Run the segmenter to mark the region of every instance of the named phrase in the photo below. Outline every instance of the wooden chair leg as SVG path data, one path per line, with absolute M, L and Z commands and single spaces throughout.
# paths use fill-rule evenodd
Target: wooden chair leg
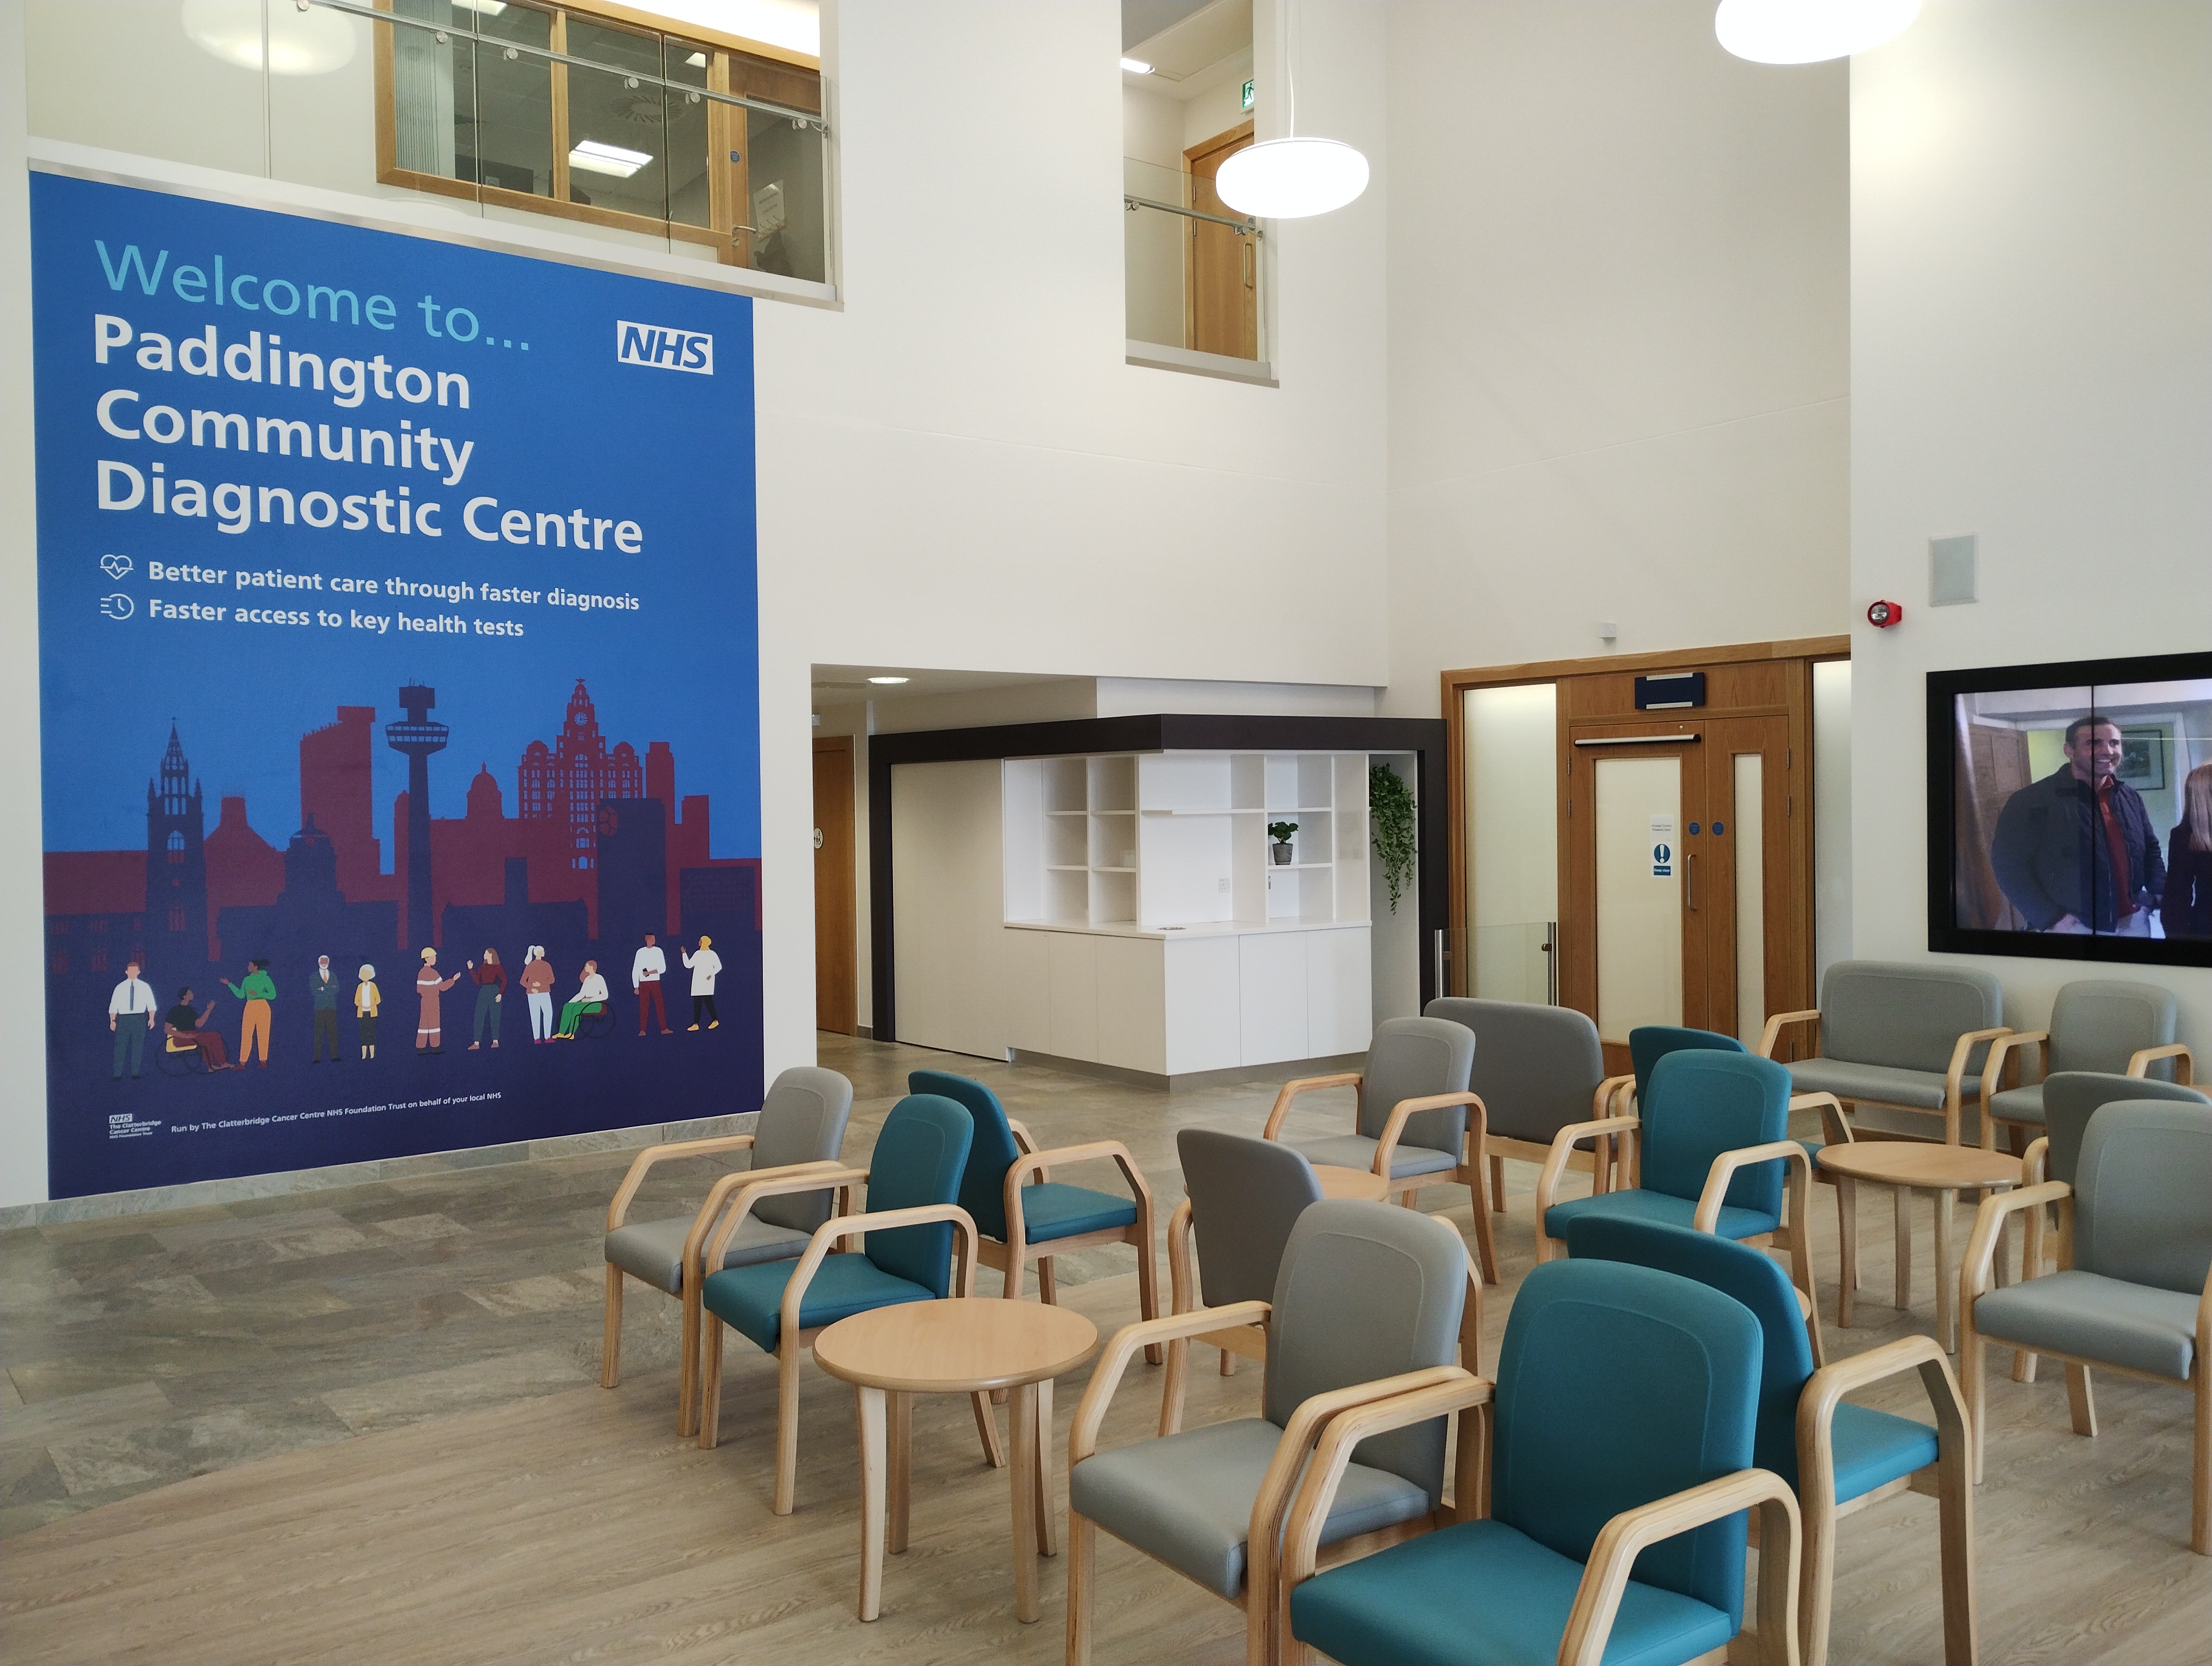
M 1939 1457 L 1937 1481 L 1941 1575 L 1946 1666 L 1978 1666 L 1978 1651 L 1973 1540 L 1972 1486 L 1966 1474 L 1966 1454 Z
M 1066 1605 L 1067 1619 L 1065 1658 L 1067 1666 L 1089 1666 L 1091 1648 L 1096 1529 L 1091 1521 L 1070 1509 L 1067 1533 Z
M 1841 1266 L 1838 1318 L 1839 1328 L 1852 1328 L 1855 1300 L 1858 1286 L 1857 1222 L 1855 1182 L 1839 1176 L 1836 1182 Z
M 1052 1509 L 1054 1467 L 1053 1402 L 1053 1378 L 1042 1378 L 1036 1386 L 1036 1425 L 1038 1449 L 1035 1462 L 1036 1490 L 1036 1550 L 1041 1556 L 1054 1557 L 1058 1554 Z
M 2085 1365 L 2069 1361 L 2064 1368 L 2070 1417 L 2074 1432 L 2081 1436 L 2094 1438 L 2098 1432 L 2089 1369 Z
M 2200 1355 L 2195 1362 L 2195 1428 L 2191 1549 L 2201 1556 L 2212 1556 L 2212 1365 Z
M 992 1410 L 992 1396 L 988 1393 L 979 1391 L 970 1395 L 973 1409 L 986 1462 L 993 1468 L 1005 1468 L 1006 1461 Z
M 2021 1265 L 2021 1282 L 2025 1283 L 2042 1275 L 2044 1255 L 2045 1208 L 2039 1207 L 2026 1211 Z M 2030 1383 L 2036 1381 L 2037 1355 L 2030 1350 L 2014 1350 L 2013 1376 L 2015 1382 Z
M 1498 1281 L 1493 1230 L 1491 1219 L 1497 1196 L 1496 1177 L 1500 1169 L 1497 1159 L 1492 1159 L 1488 1166 L 1493 1179 L 1492 1192 L 1486 1199 L 1480 1185 L 1482 1178 L 1480 1164 L 1465 1171 L 1465 1177 L 1470 1187 L 1473 1219 L 1477 1244 L 1478 1263 L 1486 1283 L 1495 1286 Z
M 605 1267 L 605 1295 L 601 1387 L 612 1389 L 619 1384 L 619 1359 L 622 1329 L 624 1272 L 611 1262 Z
M 718 1316 L 708 1315 L 702 1320 L 702 1334 L 700 1342 L 701 1360 L 698 1378 L 696 1414 L 698 1445 L 704 1450 L 713 1450 L 718 1443 L 723 1325 Z
M 1505 1213 L 1503 1162 L 1502 1157 L 1492 1156 L 1488 1160 L 1490 1186 L 1489 1190 L 1489 1207 L 1492 1212 L 1500 1213 Z
M 1799 1599 L 1799 1651 L 1802 1666 L 1826 1666 L 1832 1615 L 1836 1516 L 1832 1495 L 1822 1499 L 1801 1491 L 1802 1550 Z M 1779 1657 L 1779 1651 L 1769 1645 L 1765 1657 L 1771 1661 Z M 1769 1547 L 1761 1541 L 1762 1565 Z
M 1056 1286 L 1054 1259 L 1048 1256 L 1038 1259 L 1037 1266 L 1040 1300 L 1045 1304 L 1056 1304 Z
M 1984 1450 L 1985 1398 L 1984 1343 L 1964 1316 L 1958 1354 L 1958 1368 L 1961 1396 L 1966 1406 L 1970 1452 L 1968 1462 L 1973 1485 L 1982 1481 Z
M 795 1487 L 798 1447 L 799 1389 L 801 1349 L 795 1335 L 787 1334 L 779 1339 L 778 1369 L 777 1455 L 773 1513 L 779 1516 L 791 1515 L 795 1506 Z
M 1141 1219 L 1131 1239 L 1137 1254 L 1141 1317 L 1148 1320 L 1159 1316 L 1161 1312 L 1158 1284 L 1158 1268 L 1153 1239 L 1148 1216 Z M 1158 1343 L 1148 1345 L 1145 1351 L 1148 1365 L 1161 1365 L 1165 1352 Z M 1041 1268 L 1050 1266 L 1048 1262 L 1041 1263 Z

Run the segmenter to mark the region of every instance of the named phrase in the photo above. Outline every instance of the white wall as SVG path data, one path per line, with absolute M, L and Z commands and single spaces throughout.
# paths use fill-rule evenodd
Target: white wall
M 1595 622 L 1617 620 L 1622 652 L 1840 632 L 1845 624 L 1847 77 L 1841 64 L 1781 69 L 1734 59 L 1714 40 L 1711 0 L 1492 0 L 1479 5 L 1401 2 L 1388 13 L 1390 197 L 1411 209 L 1389 219 L 1391 712 L 1434 716 L 1437 669 L 1602 654 Z
M 1854 947 L 1862 957 L 1924 955 L 1924 672 L 1936 669 L 2204 648 L 2212 614 L 2212 7 L 2142 0 L 2051 0 L 2034 5 L 1936 0 L 1905 37 L 1853 65 L 1851 602 L 1855 611 L 1883 596 L 1905 603 L 1905 623 L 1887 632 L 1855 623 L 1853 695 Z M 1981 961 L 2005 981 L 2008 1023 L 2040 1026 L 2057 985 L 2081 975 L 2139 977 L 2172 987 L 2183 998 L 2183 1037 L 2203 1054 L 2212 1043 L 2212 972 L 2114 968 L 2010 958 Z M 1926 610 L 1929 537 L 1978 532 L 1982 602 Z

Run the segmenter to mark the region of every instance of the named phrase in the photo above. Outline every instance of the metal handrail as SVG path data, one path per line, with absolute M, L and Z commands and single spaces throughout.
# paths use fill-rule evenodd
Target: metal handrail
M 1228 227 L 1239 234 L 1265 235 L 1263 231 L 1253 219 L 1236 220 L 1178 205 L 1126 193 L 1123 198 L 1125 210 L 1133 211 L 1141 206 Z M 328 0 L 318 0 L 318 3 L 325 3 Z
M 459 36 L 519 55 L 623 76 L 632 85 L 643 82 L 702 100 L 756 110 L 789 119 L 794 126 L 808 127 L 827 136 L 830 127 L 820 116 L 787 106 L 678 82 L 651 74 L 480 33 L 473 25 L 441 24 L 348 0 L 294 0 L 298 9 L 304 11 L 315 6 L 368 19 L 372 21 L 416 28 L 434 33 L 442 43 L 449 36 Z

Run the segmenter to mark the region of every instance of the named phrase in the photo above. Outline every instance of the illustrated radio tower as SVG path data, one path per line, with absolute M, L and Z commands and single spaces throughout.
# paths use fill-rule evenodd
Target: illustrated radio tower
M 430 818 L 428 765 L 430 756 L 447 746 L 450 732 L 447 725 L 430 720 L 427 714 L 434 706 L 434 690 L 423 685 L 405 685 L 399 690 L 399 703 L 408 715 L 386 726 L 387 745 L 409 757 L 408 873 L 408 930 L 418 946 L 428 946 L 434 932 Z

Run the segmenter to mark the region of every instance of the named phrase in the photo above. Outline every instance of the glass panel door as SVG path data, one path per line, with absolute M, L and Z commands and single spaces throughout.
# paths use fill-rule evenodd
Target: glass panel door
M 1600 757 L 1595 764 L 1597 1020 L 1601 1041 L 1625 1045 L 1631 1030 L 1643 1025 L 1681 1025 L 1684 1022 L 1683 756 L 1671 751 L 1655 757 L 1648 753 Z
M 1559 917 L 1556 684 L 1547 683 L 1468 690 L 1463 698 L 1467 921 L 1463 933 L 1455 933 L 1448 987 L 1458 994 L 1522 1002 L 1555 1001 L 1555 923 Z

